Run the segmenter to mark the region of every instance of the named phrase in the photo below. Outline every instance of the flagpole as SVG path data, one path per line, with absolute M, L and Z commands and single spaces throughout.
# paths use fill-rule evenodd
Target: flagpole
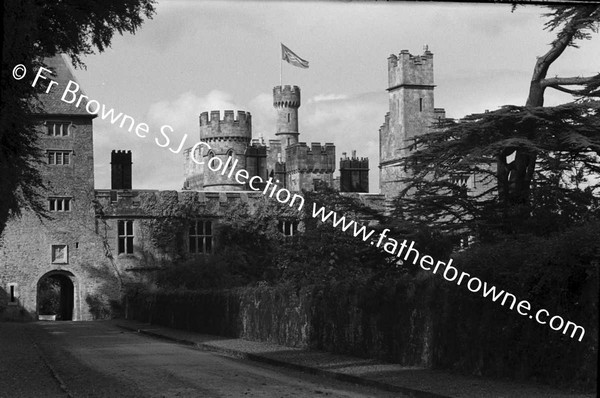
M 283 58 L 284 57 L 280 56 L 280 86 L 282 86 L 282 68 L 283 62 L 282 64 Z

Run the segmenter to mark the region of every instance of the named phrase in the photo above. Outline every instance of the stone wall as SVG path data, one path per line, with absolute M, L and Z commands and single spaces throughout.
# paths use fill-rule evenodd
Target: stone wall
M 586 333 L 589 338 L 582 343 L 519 316 L 514 312 L 436 279 L 422 276 L 408 277 L 378 283 L 350 282 L 295 288 L 291 285 L 250 287 L 224 291 L 155 293 L 133 293 L 128 296 L 129 318 L 209 334 L 271 342 L 287 346 L 317 349 L 369 358 L 377 358 L 404 365 L 453 370 L 472 375 L 535 381 L 565 387 L 591 391 L 596 386 L 597 346 L 598 323 L 592 319 Z M 583 300 L 596 285 L 591 280 L 581 293 Z M 576 320 L 584 314 L 569 313 Z

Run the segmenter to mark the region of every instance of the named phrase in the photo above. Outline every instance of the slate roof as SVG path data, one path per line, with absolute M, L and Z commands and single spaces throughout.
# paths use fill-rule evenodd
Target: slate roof
M 43 59 L 48 69 L 53 70 L 53 76 L 46 72 L 43 75 L 49 79 L 43 82 L 49 82 L 50 78 L 52 80 L 57 81 L 58 85 L 53 85 L 49 93 L 42 92 L 38 98 L 38 104 L 43 108 L 42 114 L 69 116 L 86 116 L 92 118 L 97 116 L 89 113 L 85 109 L 87 102 L 85 98 L 80 102 L 78 107 L 75 106 L 77 101 L 70 104 L 60 99 L 69 83 L 69 81 L 73 81 L 79 84 L 74 76 L 71 66 L 66 56 L 59 54 L 53 57 Z M 85 94 L 81 88 L 75 93 L 78 99 L 80 94 Z M 72 94 L 68 94 L 67 99 L 71 100 Z M 34 75 L 38 73 L 36 70 Z

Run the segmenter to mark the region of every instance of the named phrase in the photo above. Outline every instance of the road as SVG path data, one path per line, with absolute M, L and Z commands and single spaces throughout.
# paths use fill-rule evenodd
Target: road
M 43 397 L 47 398 L 60 397 L 166 397 L 313 397 L 399 397 L 399 394 L 379 390 L 245 360 L 237 359 L 143 336 L 116 328 L 113 324 L 105 322 L 40 322 L 27 324 L 19 323 L 0 323 L 0 398 Z

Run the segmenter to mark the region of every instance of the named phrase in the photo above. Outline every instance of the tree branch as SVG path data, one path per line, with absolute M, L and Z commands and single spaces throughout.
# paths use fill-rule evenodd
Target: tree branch
M 598 82 L 600 78 L 600 73 L 594 76 L 582 77 L 561 77 L 549 78 L 543 79 L 540 83 L 545 87 L 553 87 L 557 85 L 586 85 L 591 83 Z
M 589 26 L 589 18 L 596 12 L 596 7 L 582 7 L 571 16 L 557 36 L 556 40 L 552 41 L 551 48 L 542 56 L 537 58 L 532 77 L 529 95 L 526 104 L 528 106 L 543 106 L 543 93 L 545 87 L 540 86 L 540 82 L 545 79 L 549 68 L 560 56 L 568 46 L 572 44 L 574 38 L 581 34 L 581 30 Z
M 600 96 L 600 92 L 598 89 L 600 86 L 600 74 L 586 77 L 559 77 L 543 79 L 540 83 L 543 88 L 549 87 L 570 94 L 580 96 L 588 96 L 593 97 Z M 571 85 L 588 86 L 578 90 L 564 88 L 565 84 L 567 86 Z

